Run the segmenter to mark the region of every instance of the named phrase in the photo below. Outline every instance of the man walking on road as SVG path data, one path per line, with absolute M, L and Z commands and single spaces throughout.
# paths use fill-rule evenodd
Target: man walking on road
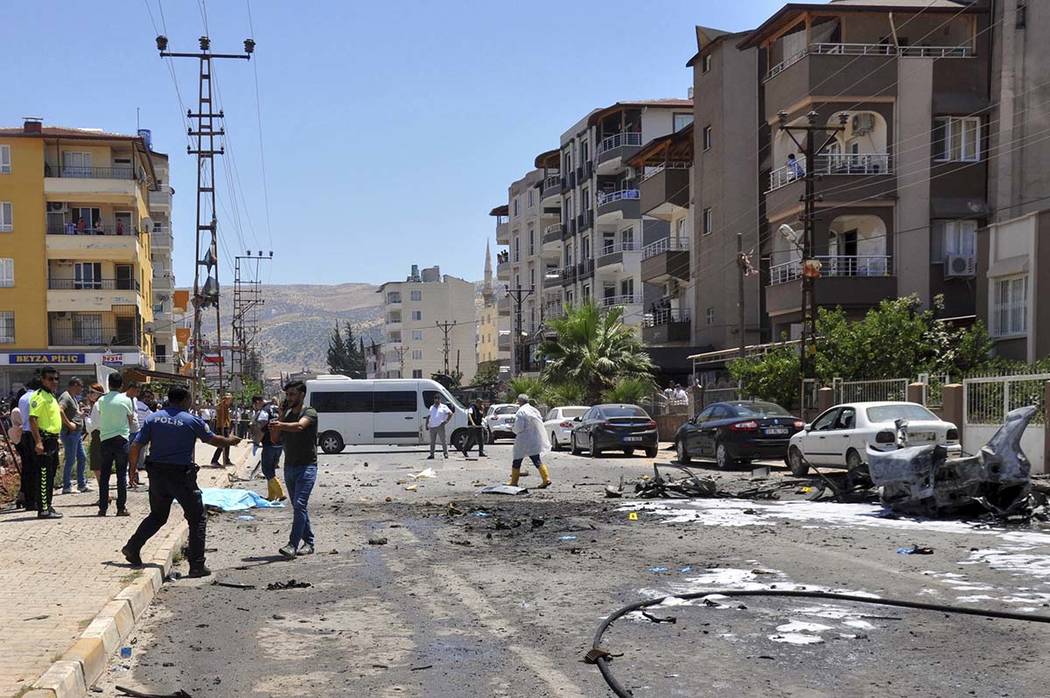
M 58 387 L 59 377 L 57 370 L 47 366 L 41 373 L 42 387 L 35 392 L 30 400 L 29 421 L 34 442 L 34 453 L 39 486 L 36 498 L 38 518 L 62 518 L 52 505 L 55 478 L 58 466 L 59 439 L 62 428 L 62 414 L 55 396 Z
M 61 442 L 65 453 L 63 472 L 63 494 L 72 494 L 72 470 L 75 462 L 78 487 L 78 491 L 82 493 L 89 491 L 85 475 L 87 456 L 84 446 L 84 421 L 79 400 L 84 386 L 81 379 L 74 377 L 69 380 L 66 391 L 62 393 L 58 401 L 62 416 Z
M 541 454 L 550 450 L 550 445 L 544 426 L 542 417 L 537 409 L 529 404 L 528 395 L 520 394 L 517 399 L 519 406 L 513 425 L 515 436 L 513 451 L 512 472 L 510 485 L 518 486 L 521 464 L 525 457 L 529 457 L 541 476 L 543 483 L 537 487 L 543 490 L 551 485 L 548 468 L 541 460 Z
M 469 453 L 472 447 L 477 444 L 479 458 L 483 458 L 488 456 L 484 453 L 484 433 L 483 424 L 484 412 L 482 408 L 482 402 L 480 398 L 476 398 L 467 411 L 468 425 L 467 436 L 462 449 L 462 453 L 465 458 L 469 457 Z
M 427 419 L 427 425 L 430 437 L 430 452 L 427 459 L 434 459 L 436 442 L 439 438 L 442 445 L 444 458 L 448 460 L 448 450 L 446 430 L 446 423 L 452 419 L 453 413 L 449 407 L 443 404 L 441 394 L 435 394 Z
M 145 465 L 150 477 L 149 497 L 150 511 L 121 551 L 127 561 L 136 566 L 142 565 L 141 550 L 145 543 L 162 528 L 168 519 L 172 502 L 177 500 L 182 508 L 189 527 L 189 577 L 203 577 L 211 574 L 205 563 L 206 515 L 196 477 L 199 469 L 194 460 L 194 450 L 197 439 L 214 446 L 225 447 L 237 445 L 240 441 L 239 437 L 215 436 L 200 417 L 195 417 L 187 411 L 190 404 L 189 392 L 183 387 L 173 387 L 168 392 L 168 406 L 146 419 L 129 451 L 132 462 L 150 445 L 150 456 Z
M 232 426 L 231 407 L 233 398 L 231 394 L 226 394 L 222 398 L 215 412 L 215 432 L 223 436 L 230 436 Z M 228 446 L 217 448 L 211 460 L 212 466 L 218 466 L 220 463 L 220 454 L 222 457 L 222 466 L 228 466 L 232 465 L 230 459 Z
M 130 516 L 126 508 L 127 494 L 128 444 L 135 421 L 134 407 L 130 398 L 122 392 L 123 379 L 120 373 L 111 373 L 108 378 L 109 392 L 98 400 L 99 414 L 98 427 L 101 441 L 101 462 L 99 481 L 99 516 L 105 516 L 108 510 L 110 477 L 115 467 L 117 477 L 117 516 Z
M 315 538 L 310 524 L 308 510 L 309 497 L 316 482 L 317 472 L 317 431 L 318 417 L 315 408 L 303 405 L 307 387 L 300 381 L 293 381 L 284 386 L 286 399 L 280 420 L 271 420 L 268 426 L 272 443 L 283 445 L 285 460 L 285 482 L 293 508 L 293 522 L 288 544 L 278 551 L 284 558 L 291 559 L 299 555 L 313 554 L 315 547 Z

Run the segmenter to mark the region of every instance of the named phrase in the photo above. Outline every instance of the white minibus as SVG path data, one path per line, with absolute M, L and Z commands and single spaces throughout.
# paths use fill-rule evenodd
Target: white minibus
M 307 390 L 306 403 L 318 411 L 318 443 L 326 454 L 340 453 L 346 445 L 392 444 L 416 446 L 429 443 L 426 419 L 435 394 L 439 394 L 455 414 L 445 430 L 450 439 L 450 446 L 458 448 L 466 438 L 467 411 L 445 388 L 435 381 L 424 379 L 353 379 L 340 375 L 323 375 L 306 382 Z

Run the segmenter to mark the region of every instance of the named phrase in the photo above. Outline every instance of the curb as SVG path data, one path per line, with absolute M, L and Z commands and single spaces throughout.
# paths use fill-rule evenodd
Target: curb
M 22 698 L 87 698 L 90 688 L 105 672 L 109 659 L 121 646 L 134 629 L 137 622 L 161 588 L 173 565 L 175 554 L 188 542 L 188 525 L 183 517 L 152 558 L 146 560 L 139 576 L 110 600 L 95 617 L 77 641 L 35 681 Z M 228 481 L 219 483 L 219 487 L 229 487 Z M 232 466 L 234 472 L 246 463 Z M 250 449 L 243 460 L 250 458 Z

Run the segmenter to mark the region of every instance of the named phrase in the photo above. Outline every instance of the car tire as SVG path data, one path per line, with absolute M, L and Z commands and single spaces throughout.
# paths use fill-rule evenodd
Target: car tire
M 552 451 L 561 451 L 562 447 L 558 440 L 555 432 L 551 432 L 551 440 L 550 438 L 551 443 Z
M 591 444 L 589 449 L 589 453 L 591 458 L 597 458 L 601 456 L 602 451 L 595 446 L 592 438 Z
M 675 444 L 677 460 L 678 464 L 690 464 L 691 459 L 686 446 L 684 440 L 680 439 Z
M 571 436 L 571 454 L 577 456 L 582 454 L 582 450 L 578 447 L 575 435 Z
M 715 456 L 716 464 L 719 469 L 726 470 L 733 466 L 735 462 L 730 456 L 729 458 L 728 450 L 724 444 L 720 442 L 717 442 L 715 448 Z
M 654 447 L 650 448 L 645 448 L 645 456 L 648 458 L 656 458 L 658 454 L 658 448 Z
M 809 472 L 809 465 L 805 460 L 800 451 L 796 446 L 790 446 L 786 462 L 792 474 L 797 477 L 805 477 Z
M 848 471 L 852 471 L 863 466 L 864 464 L 859 452 L 851 448 L 846 452 L 846 466 Z
M 453 432 L 450 439 L 450 446 L 457 451 L 462 451 L 464 446 L 465 446 L 468 435 L 467 430 L 462 428 Z
M 490 430 L 489 430 L 487 442 L 491 445 L 491 444 L 495 444 L 496 440 L 496 439 L 494 431 Z
M 629 456 L 627 457 L 633 456 L 635 449 L 631 448 L 625 448 L 624 451 L 625 456 Z
M 319 438 L 318 442 L 323 452 L 330 455 L 340 453 L 344 450 L 345 444 L 340 434 L 334 431 L 325 431 Z

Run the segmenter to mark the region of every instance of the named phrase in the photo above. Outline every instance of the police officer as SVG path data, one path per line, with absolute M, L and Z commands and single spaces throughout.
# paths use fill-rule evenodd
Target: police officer
M 130 459 L 133 463 L 144 448 L 150 445 L 150 458 L 145 462 L 150 478 L 149 496 L 150 512 L 121 551 L 128 562 L 136 566 L 142 565 L 140 553 L 142 547 L 167 521 L 173 499 L 177 500 L 182 508 L 189 527 L 189 577 L 207 577 L 211 572 L 205 565 L 206 515 L 196 477 L 199 468 L 194 462 L 194 451 L 197 438 L 207 444 L 221 448 L 237 445 L 241 438 L 214 435 L 203 420 L 189 412 L 190 402 L 189 392 L 183 387 L 172 387 L 168 392 L 168 404 L 145 421 L 131 446 Z
M 59 457 L 59 435 L 63 426 L 60 409 L 55 395 L 59 384 L 59 375 L 57 370 L 51 367 L 45 367 L 41 372 L 41 388 L 34 392 L 30 400 L 29 420 L 34 446 L 34 453 L 39 487 L 36 498 L 38 518 L 61 518 L 61 514 L 52 507 L 52 500 Z

